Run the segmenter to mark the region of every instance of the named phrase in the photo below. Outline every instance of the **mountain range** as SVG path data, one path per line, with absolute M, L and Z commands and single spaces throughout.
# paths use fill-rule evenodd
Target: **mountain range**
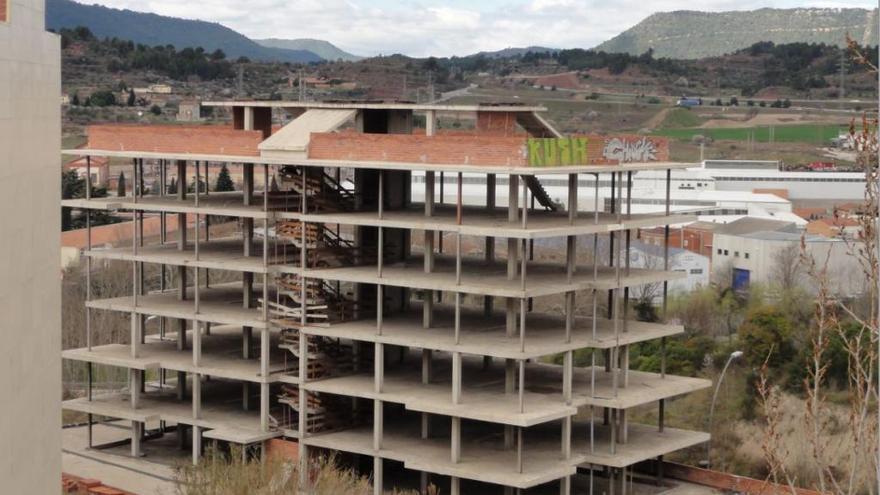
M 806 42 L 843 46 L 847 33 L 865 46 L 878 44 L 877 10 L 849 8 L 832 9 L 808 8 L 782 9 L 765 8 L 751 11 L 713 12 L 679 11 L 652 14 L 641 22 L 595 48 L 603 51 L 639 55 L 652 48 L 656 57 L 689 59 L 725 55 L 763 41 L 779 43 Z M 46 0 L 46 27 L 53 30 L 86 26 L 98 37 L 115 37 L 153 46 L 170 44 L 178 48 L 201 46 L 208 52 L 220 49 L 230 58 L 247 57 L 254 60 L 305 63 L 342 60 L 355 61 L 362 58 L 344 51 L 324 40 L 275 38 L 254 40 L 218 23 L 177 18 L 79 3 L 71 0 Z M 518 56 L 528 52 L 557 52 L 555 48 L 532 46 L 507 48 L 492 52 L 481 52 L 476 55 L 492 58 L 502 58 Z
M 596 49 L 608 52 L 622 52 L 639 55 L 653 48 L 655 56 L 682 59 L 693 59 L 727 54 L 763 41 L 770 41 L 778 44 L 795 42 L 824 43 L 829 45 L 844 46 L 847 33 L 863 45 L 874 45 L 878 44 L 877 19 L 877 10 L 850 8 L 806 8 L 780 9 L 764 8 L 751 11 L 712 12 L 682 11 L 655 13 L 628 30 L 597 46 Z

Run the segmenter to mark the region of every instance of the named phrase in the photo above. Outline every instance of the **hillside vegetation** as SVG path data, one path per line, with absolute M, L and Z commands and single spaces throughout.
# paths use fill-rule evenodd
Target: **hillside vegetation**
M 627 53 L 637 55 L 652 48 L 658 56 L 683 59 L 693 59 L 724 55 L 763 41 L 778 43 L 822 43 L 835 46 L 844 46 L 847 33 L 862 44 L 878 44 L 876 12 L 865 9 L 828 9 L 812 8 L 778 9 L 765 8 L 751 11 L 713 12 L 681 11 L 657 13 L 648 17 L 640 23 L 596 47 L 600 51 Z
M 245 57 L 257 60 L 291 62 L 320 62 L 322 58 L 310 51 L 273 48 L 262 46 L 239 33 L 220 24 L 202 21 L 181 19 L 153 14 L 104 7 L 99 5 L 87 5 L 68 0 L 46 0 L 46 28 L 57 31 L 63 28 L 69 29 L 84 26 L 100 38 L 119 38 L 150 46 L 171 45 L 178 49 L 200 47 L 209 52 L 220 49 L 232 58 Z

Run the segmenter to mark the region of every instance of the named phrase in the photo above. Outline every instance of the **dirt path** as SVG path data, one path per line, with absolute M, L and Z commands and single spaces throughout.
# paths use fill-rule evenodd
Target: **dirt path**
M 664 108 L 652 117 L 645 123 L 643 127 L 650 129 L 657 129 L 663 122 L 672 109 L 673 108 Z

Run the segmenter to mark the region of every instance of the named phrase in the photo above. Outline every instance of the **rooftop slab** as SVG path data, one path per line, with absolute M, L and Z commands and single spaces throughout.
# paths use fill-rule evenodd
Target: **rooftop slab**
M 407 102 L 362 102 L 358 101 L 336 102 L 270 101 L 262 100 L 228 100 L 203 102 L 202 106 L 217 107 L 252 107 L 275 108 L 332 109 L 344 110 L 349 109 L 405 110 L 422 111 L 478 112 L 521 112 L 526 113 L 547 111 L 546 107 L 512 103 L 486 104 L 423 104 Z

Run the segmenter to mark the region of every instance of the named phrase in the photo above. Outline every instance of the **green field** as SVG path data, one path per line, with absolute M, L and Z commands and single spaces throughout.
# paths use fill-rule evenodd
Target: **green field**
M 708 136 L 715 140 L 740 141 L 747 141 L 751 135 L 756 142 L 770 142 L 771 132 L 771 127 L 751 127 L 749 128 L 717 128 L 713 129 L 699 128 L 675 129 L 660 129 L 653 134 L 681 140 L 690 140 L 696 135 Z M 846 127 L 837 125 L 791 125 L 787 126 L 773 126 L 773 142 L 797 142 L 819 144 L 827 144 L 830 139 L 838 137 L 839 133 L 846 131 Z

